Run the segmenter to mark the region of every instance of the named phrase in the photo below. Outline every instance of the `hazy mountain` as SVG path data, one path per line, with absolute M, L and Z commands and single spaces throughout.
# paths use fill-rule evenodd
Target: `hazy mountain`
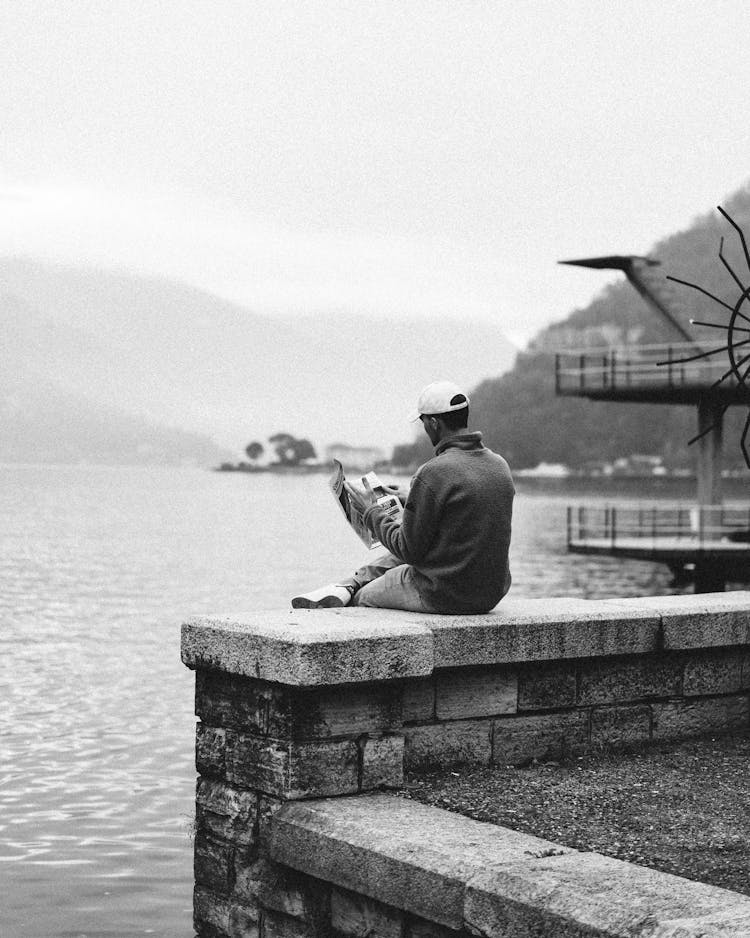
M 0 355 L 4 375 L 14 375 L 15 439 L 24 435 L 23 422 L 27 414 L 29 440 L 40 425 L 38 409 L 44 410 L 44 395 L 65 403 L 68 427 L 73 413 L 95 423 L 102 414 L 104 423 L 138 417 L 141 426 L 167 426 L 209 436 L 240 454 L 246 443 L 282 430 L 310 438 L 318 445 L 335 440 L 388 446 L 409 430 L 405 418 L 420 387 L 436 377 L 448 376 L 468 384 L 504 372 L 512 363 L 516 352 L 497 327 L 483 322 L 404 320 L 394 321 L 327 314 L 294 319 L 265 317 L 200 290 L 162 279 L 89 269 L 81 270 L 49 265 L 30 259 L 0 259 L 0 300 L 7 325 L 7 340 Z M 2 444 L 0 459 L 16 459 L 17 446 Z M 87 432 L 76 433 L 71 453 L 81 447 Z M 201 452 L 207 441 L 193 441 Z
M 563 462 L 577 467 L 590 460 L 608 460 L 633 453 L 661 454 L 669 463 L 690 465 L 695 455 L 686 442 L 696 431 L 696 409 L 692 406 L 639 405 L 627 403 L 592 402 L 582 398 L 555 397 L 553 350 L 562 348 L 637 342 L 683 341 L 665 319 L 650 310 L 624 278 L 621 282 L 607 288 L 586 307 L 572 312 L 565 320 L 544 329 L 508 373 L 481 383 L 472 394 L 476 419 L 484 427 L 490 444 L 505 454 L 516 468 L 537 465 L 540 461 Z M 725 237 L 724 252 L 734 270 L 746 283 L 750 277 L 738 236 L 715 210 L 699 217 L 686 229 L 654 245 L 648 256 L 660 261 L 663 277 L 669 274 L 699 285 L 733 305 L 741 292 L 718 256 L 720 238 Z M 672 307 L 689 334 L 720 347 L 726 340 L 723 333 L 689 325 L 690 318 L 726 323 L 729 313 L 702 293 L 683 286 L 671 286 Z M 744 407 L 732 407 L 725 417 L 725 464 L 743 464 L 738 442 L 747 413 Z M 750 188 L 742 189 L 722 204 L 750 239 Z M 628 246 L 617 243 L 614 233 L 612 243 L 602 245 L 602 254 L 628 253 Z

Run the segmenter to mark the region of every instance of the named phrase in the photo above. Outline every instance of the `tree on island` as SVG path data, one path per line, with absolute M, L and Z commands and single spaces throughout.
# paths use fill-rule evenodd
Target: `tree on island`
M 246 453 L 251 462 L 255 463 L 264 453 L 264 447 L 260 442 L 254 441 L 249 443 L 245 449 L 245 453 Z
M 278 433 L 268 438 L 269 442 L 274 445 L 279 464 L 286 466 L 296 466 L 306 459 L 316 459 L 315 449 L 308 439 L 296 439 L 293 435 L 286 433 Z

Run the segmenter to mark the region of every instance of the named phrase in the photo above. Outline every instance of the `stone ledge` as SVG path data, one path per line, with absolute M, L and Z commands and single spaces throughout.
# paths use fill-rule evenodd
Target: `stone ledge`
M 557 597 L 540 599 L 504 599 L 492 612 L 485 615 L 421 617 L 421 621 L 432 630 L 434 645 L 434 667 L 439 668 L 486 664 L 565 659 L 653 652 L 658 647 L 661 618 L 658 612 L 641 606 L 640 600 L 624 608 L 603 600 Z
M 537 938 L 541 935 L 600 935 L 621 938 L 688 938 L 750 935 L 750 897 L 594 854 L 578 852 L 531 836 L 388 795 L 287 804 L 272 820 L 270 852 L 275 861 L 339 886 L 454 929 L 466 928 L 487 938 Z
M 331 685 L 428 676 L 436 669 L 526 662 L 553 661 L 651 653 L 662 649 L 679 650 L 750 644 L 750 591 L 730 593 L 601 600 L 568 598 L 530 599 L 507 598 L 488 614 L 447 616 L 357 608 L 255 612 L 239 617 L 203 617 L 192 619 L 182 626 L 182 660 L 190 668 L 212 669 L 293 686 Z
M 606 600 L 609 605 L 648 611 L 661 617 L 664 650 L 681 650 L 750 644 L 750 591 L 731 591 L 711 594 L 692 594 L 625 599 Z
M 433 667 L 432 635 L 429 629 L 397 613 L 379 610 L 375 616 L 368 610 L 356 610 L 364 615 L 353 617 L 350 610 L 313 610 L 315 611 L 258 612 L 239 618 L 193 618 L 182 625 L 182 661 L 187 667 L 209 669 L 295 686 L 332 685 L 376 681 L 430 675 Z

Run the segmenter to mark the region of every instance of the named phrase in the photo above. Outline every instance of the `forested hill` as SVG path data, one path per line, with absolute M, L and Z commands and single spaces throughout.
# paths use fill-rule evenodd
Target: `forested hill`
M 472 425 L 483 430 L 487 444 L 505 455 L 514 468 L 532 467 L 542 462 L 561 462 L 577 468 L 588 462 L 613 459 L 635 453 L 662 455 L 669 465 L 691 465 L 695 454 L 685 444 L 695 432 L 696 415 L 694 406 L 617 404 L 554 396 L 554 349 L 638 342 L 643 343 L 681 340 L 669 323 L 648 308 L 623 275 L 622 281 L 607 288 L 593 302 L 539 333 L 526 352 L 520 354 L 513 369 L 498 378 L 484 381 L 472 393 Z M 734 305 L 740 291 L 718 257 L 720 238 L 725 237 L 724 253 L 744 283 L 750 279 L 737 232 L 713 209 L 684 230 L 654 245 L 648 256 L 660 262 L 662 272 L 697 284 Z M 670 287 L 680 322 L 695 338 L 709 339 L 718 346 L 725 340 L 724 333 L 689 326 L 690 317 L 727 323 L 728 312 L 695 290 L 674 284 Z M 726 466 L 743 464 L 738 441 L 747 411 L 742 407 L 733 407 L 726 416 L 724 449 Z M 750 185 L 721 203 L 750 239 Z M 615 232 L 611 244 L 602 246 L 602 254 L 628 251 L 627 245 L 618 245 Z

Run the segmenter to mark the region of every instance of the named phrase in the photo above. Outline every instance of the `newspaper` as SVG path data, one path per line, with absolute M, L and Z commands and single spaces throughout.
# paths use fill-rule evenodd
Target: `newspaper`
M 347 521 L 358 536 L 368 548 L 381 546 L 381 542 L 372 533 L 364 521 L 363 514 L 351 498 L 345 486 L 346 481 L 343 466 L 338 460 L 334 460 L 334 471 L 329 481 L 329 486 Z M 387 490 L 383 484 L 373 471 L 360 478 L 362 490 L 369 487 L 376 496 L 377 503 L 385 509 L 386 513 L 400 519 L 403 514 L 403 505 L 399 497 Z

